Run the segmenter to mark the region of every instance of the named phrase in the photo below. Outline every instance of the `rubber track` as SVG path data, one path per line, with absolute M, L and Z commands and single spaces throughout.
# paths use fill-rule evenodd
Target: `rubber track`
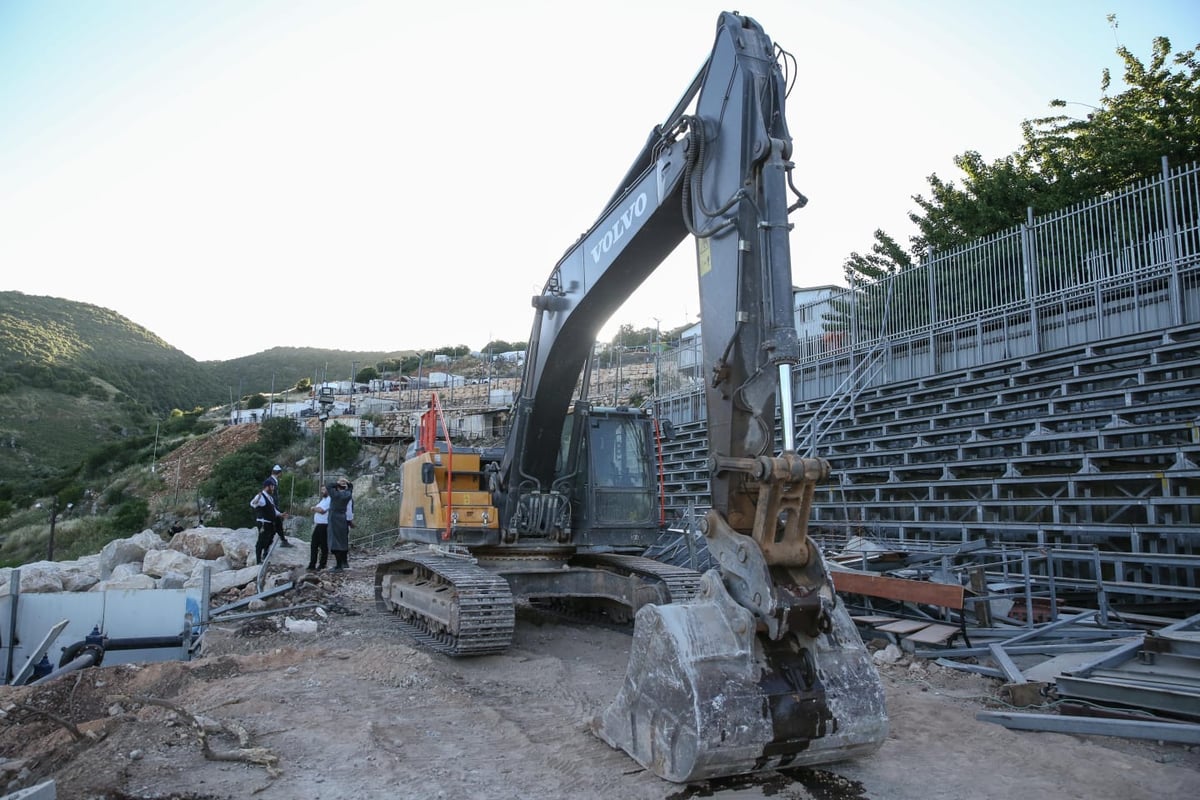
M 691 600 L 698 591 L 701 574 L 693 570 L 668 564 L 651 559 L 638 556 L 611 554 L 599 554 L 583 557 L 587 560 L 612 567 L 620 571 L 639 575 L 659 580 L 667 587 L 671 604 Z
M 431 631 L 418 615 L 409 620 L 397 619 L 398 626 L 420 644 L 450 656 L 473 656 L 504 652 L 511 643 L 515 621 L 515 611 L 510 588 L 503 578 L 468 561 L 430 554 L 414 553 L 399 560 L 418 564 L 454 588 L 459 628 L 452 633 Z

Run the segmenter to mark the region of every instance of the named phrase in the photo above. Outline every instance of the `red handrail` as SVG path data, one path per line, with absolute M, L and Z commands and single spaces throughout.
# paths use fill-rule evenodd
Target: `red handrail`
M 660 517 L 659 521 L 660 527 L 665 527 L 665 490 L 664 463 L 659 421 L 657 417 L 653 417 L 655 442 L 658 462 L 659 504 Z
M 453 458 L 452 444 L 449 435 L 449 430 L 437 393 L 433 392 L 426 411 L 421 414 L 419 446 L 422 452 L 436 452 L 438 422 L 445 433 L 446 450 L 446 495 L 447 499 L 445 515 L 446 527 L 441 537 L 443 541 L 449 541 L 451 537 L 453 510 L 452 470 Z

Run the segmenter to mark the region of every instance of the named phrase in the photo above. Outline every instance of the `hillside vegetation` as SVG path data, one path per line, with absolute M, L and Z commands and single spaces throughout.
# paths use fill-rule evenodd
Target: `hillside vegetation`
M 79 302 L 13 292 L 0 292 L 0 392 L 7 394 L 22 386 L 47 389 L 74 397 L 90 396 L 97 400 L 129 403 L 142 407 L 145 413 L 165 413 L 174 408 L 187 409 L 219 402 L 223 388 L 210 369 L 148 331 L 111 310 Z M 115 388 L 115 394 L 96 380 Z
M 251 355 L 226 361 L 202 362 L 221 389 L 221 402 L 229 402 L 231 393 L 236 397 L 256 393 L 269 393 L 273 387 L 276 393 L 293 386 L 306 377 L 318 383 L 323 380 L 336 381 L 350 380 L 356 367 L 360 370 L 388 361 L 402 361 L 413 356 L 415 351 L 348 351 L 311 348 L 290 348 L 277 347 Z

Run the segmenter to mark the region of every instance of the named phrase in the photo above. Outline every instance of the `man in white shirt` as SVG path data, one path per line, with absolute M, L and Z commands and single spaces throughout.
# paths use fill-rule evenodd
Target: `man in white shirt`
M 329 553 L 328 544 L 328 516 L 330 501 L 326 487 L 321 485 L 319 492 L 320 498 L 318 503 L 310 509 L 313 514 L 314 528 L 311 539 L 308 570 L 325 570 Z

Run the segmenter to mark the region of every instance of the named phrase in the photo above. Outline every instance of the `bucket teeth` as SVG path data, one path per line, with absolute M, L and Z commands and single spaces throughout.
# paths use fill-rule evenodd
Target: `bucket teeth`
M 716 571 L 705 574 L 697 598 L 685 603 L 645 606 L 638 612 L 626 678 L 615 700 L 591 722 L 594 733 L 667 781 L 684 782 L 785 767 L 825 763 L 870 753 L 886 739 L 887 723 L 879 677 L 846 610 L 838 604 L 832 630 L 814 639 L 793 633 L 779 642 L 759 641 L 752 614 L 730 598 Z

